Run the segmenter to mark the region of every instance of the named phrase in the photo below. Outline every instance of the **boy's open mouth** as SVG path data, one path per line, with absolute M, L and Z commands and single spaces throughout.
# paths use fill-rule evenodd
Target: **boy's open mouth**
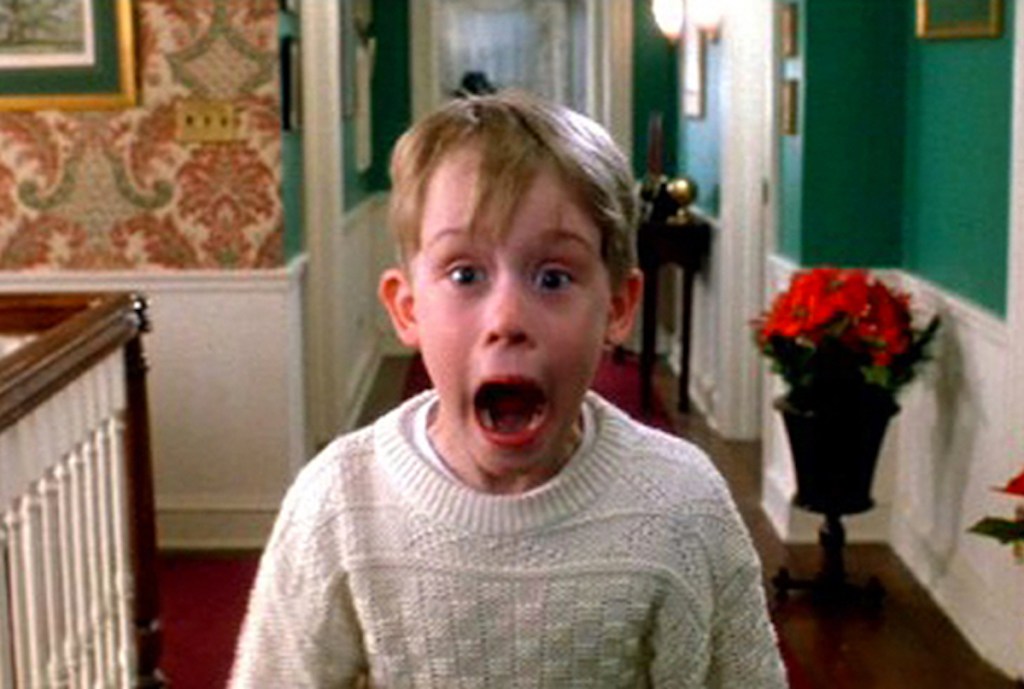
M 506 445 L 522 445 L 530 442 L 543 423 L 547 406 L 546 395 L 537 384 L 524 380 L 489 382 L 482 385 L 474 396 L 474 405 L 478 422 L 485 432 L 497 442 Z

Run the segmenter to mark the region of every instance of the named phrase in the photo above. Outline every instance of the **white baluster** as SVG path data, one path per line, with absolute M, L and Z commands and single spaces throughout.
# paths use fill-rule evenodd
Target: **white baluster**
M 127 467 L 124 448 L 125 426 L 121 413 L 109 421 L 112 441 L 112 464 L 114 468 L 112 487 L 112 503 L 117 515 L 114 521 L 115 562 L 115 582 L 119 613 L 119 635 L 120 641 L 118 658 L 119 672 L 123 686 L 130 686 L 136 674 L 137 660 L 134 639 L 134 622 L 132 616 L 135 593 L 133 573 L 129 559 L 129 538 L 127 488 Z
M 70 464 L 72 489 L 71 496 L 72 517 L 71 526 L 73 561 L 76 574 L 74 592 L 77 629 L 77 642 L 76 647 L 79 671 L 79 688 L 88 689 L 92 684 L 92 649 L 88 626 L 89 614 L 88 602 L 89 580 L 87 562 L 85 528 L 85 506 L 84 447 L 79 447 L 73 452 Z
M 109 423 L 110 415 L 114 412 L 109 388 L 113 379 L 112 362 L 109 358 L 97 369 L 100 408 L 104 410 L 104 418 L 99 427 L 98 501 L 101 507 L 100 522 L 100 560 L 102 567 L 102 611 L 105 655 L 104 660 L 104 678 L 111 687 L 116 683 L 117 653 L 117 640 L 116 600 L 113 577 L 116 558 L 113 549 L 113 523 L 116 517 L 115 506 L 112 501 L 112 440 Z
M 60 583 L 63 574 L 60 564 L 56 485 L 51 466 L 57 463 L 60 457 L 60 434 L 64 425 L 61 413 L 60 395 L 38 408 L 28 419 L 29 427 L 27 448 L 35 457 L 37 482 L 34 491 L 39 514 L 39 537 L 35 545 L 39 558 L 33 563 L 39 570 L 39 585 L 41 589 L 38 604 L 42 610 L 40 616 L 43 629 L 41 634 L 40 659 L 49 686 L 58 687 L 64 685 L 65 665 L 62 653 L 63 619 Z
M 0 689 L 13 689 L 14 685 L 13 646 L 14 641 L 11 635 L 10 587 L 8 580 L 8 552 L 9 546 L 6 519 L 0 519 Z
M 64 636 L 62 642 L 62 649 L 66 674 L 65 686 L 78 686 L 79 668 L 77 626 L 75 611 L 74 589 L 77 573 L 74 564 L 74 554 L 72 536 L 73 516 L 71 510 L 71 478 L 69 466 L 71 455 L 67 454 L 54 468 L 54 477 L 57 484 L 58 532 L 58 540 L 63 576 L 61 582 L 61 589 Z
M 42 541 L 44 585 L 47 616 L 46 620 L 47 634 L 47 676 L 50 687 L 66 687 L 66 668 L 63 653 L 63 641 L 65 634 L 61 583 L 64 578 L 60 549 L 57 482 L 51 470 L 43 478 L 38 486 L 42 512 Z
M 45 597 L 42 566 L 42 518 L 38 482 L 34 482 L 26 492 L 20 506 L 23 523 L 22 549 L 27 616 L 29 649 L 30 675 L 33 687 L 42 687 L 45 681 L 45 667 L 47 659 L 47 643 Z M 23 420 L 28 423 L 26 430 L 21 436 L 26 457 L 32 454 L 32 440 L 37 437 L 36 426 L 39 417 L 33 413 Z
M 16 499 L 4 515 L 4 522 L 9 538 L 8 556 L 11 598 L 11 629 L 13 636 L 13 650 L 15 673 L 15 687 L 28 687 L 29 649 L 25 604 L 26 597 L 22 564 L 21 499 Z
M 127 464 L 124 447 L 125 439 L 124 411 L 126 406 L 124 357 L 122 351 L 110 357 L 106 368 L 108 375 L 106 388 L 108 416 L 105 422 L 109 441 L 110 458 L 110 504 L 112 520 L 112 549 L 114 556 L 113 570 L 115 625 L 118 642 L 116 659 L 118 676 L 122 686 L 131 686 L 136 675 L 137 663 L 133 615 L 135 590 L 130 556 L 127 491 Z
M 99 459 L 98 444 L 100 440 L 94 426 L 90 426 L 90 432 L 85 448 L 86 462 L 84 466 L 86 481 L 86 536 L 90 585 L 89 592 L 89 607 L 90 637 L 93 644 L 93 661 L 98 685 L 103 677 L 103 660 L 105 656 L 105 640 L 102 633 L 101 604 L 101 566 L 98 541 L 100 528 L 97 477 L 97 471 Z M 95 421 L 96 417 L 95 402 L 95 390 L 90 386 L 85 389 L 89 403 L 88 407 L 92 412 L 90 420 Z

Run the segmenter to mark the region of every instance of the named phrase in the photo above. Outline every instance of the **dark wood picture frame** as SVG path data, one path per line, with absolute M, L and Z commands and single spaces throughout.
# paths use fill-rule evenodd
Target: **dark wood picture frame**
M 280 40 L 280 59 L 281 113 L 282 129 L 287 132 L 300 130 L 301 126 L 301 50 L 299 40 L 293 36 L 283 36 Z

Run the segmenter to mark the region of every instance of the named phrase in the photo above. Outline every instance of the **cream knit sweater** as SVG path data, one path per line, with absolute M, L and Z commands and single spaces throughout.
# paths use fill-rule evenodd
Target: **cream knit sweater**
M 412 425 L 417 409 L 435 399 L 432 391 L 411 399 L 370 427 L 337 439 L 303 470 L 286 497 L 260 566 L 238 648 L 231 686 L 236 688 L 349 687 L 360 674 L 369 674 L 374 687 L 488 688 L 529 687 L 696 687 L 781 688 L 787 685 L 763 598 L 759 563 L 722 478 L 700 450 L 680 439 L 640 425 L 595 394 L 585 397 L 596 427 L 590 446 L 582 448 L 552 481 L 522 496 L 495 496 L 475 492 L 447 476 L 417 453 Z

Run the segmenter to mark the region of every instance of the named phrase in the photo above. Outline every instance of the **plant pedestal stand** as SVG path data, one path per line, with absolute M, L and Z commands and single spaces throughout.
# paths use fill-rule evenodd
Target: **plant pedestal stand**
M 823 554 L 822 565 L 818 574 L 812 579 L 798 579 L 791 576 L 787 568 L 781 567 L 771 581 L 774 587 L 776 599 L 782 603 L 788 598 L 790 591 L 808 591 L 814 600 L 826 603 L 853 603 L 858 602 L 877 607 L 884 597 L 884 589 L 877 577 L 872 577 L 863 585 L 854 584 L 847 579 L 843 553 L 846 541 L 845 529 L 842 523 L 840 514 L 826 514 L 819 532 L 819 541 Z

